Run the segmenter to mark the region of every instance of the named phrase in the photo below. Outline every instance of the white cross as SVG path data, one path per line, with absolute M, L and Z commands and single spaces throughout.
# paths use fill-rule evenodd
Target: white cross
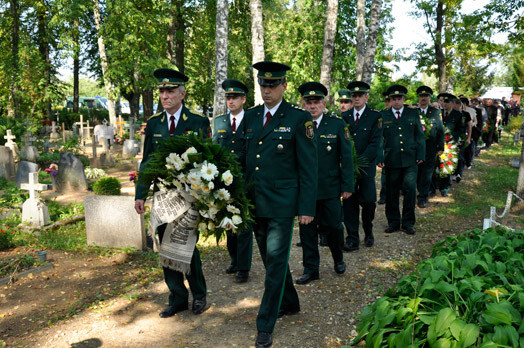
M 52 133 L 56 133 L 56 131 L 58 127 L 56 126 L 56 122 L 54 121 L 52 121 L 52 128 L 51 126 L 52 130 Z
M 30 146 L 32 145 L 32 141 L 36 140 L 36 138 L 32 137 L 32 135 L 30 131 L 29 130 L 26 134 L 24 140 L 25 138 L 25 144 L 26 146 Z
M 39 184 L 38 181 L 38 172 L 32 172 L 34 173 L 29 173 L 29 183 L 27 183 L 21 184 L 21 189 L 28 190 L 30 195 L 30 199 L 34 200 L 38 198 L 39 198 L 40 194 L 38 191 L 44 191 L 48 189 L 48 185 L 46 184 Z
M 3 138 L 7 140 L 6 145 L 8 144 L 12 144 L 13 142 L 12 140 L 16 139 L 16 136 L 12 135 L 12 131 L 10 129 L 6 131 L 7 136 L 6 134 Z

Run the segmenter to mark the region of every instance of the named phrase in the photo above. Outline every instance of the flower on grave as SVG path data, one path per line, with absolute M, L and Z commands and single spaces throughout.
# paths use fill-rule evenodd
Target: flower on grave
M 137 172 L 131 172 L 127 175 L 129 176 L 129 181 L 137 182 L 135 181 L 138 179 L 138 175 Z
M 51 164 L 49 167 L 44 170 L 46 172 L 52 176 L 54 176 L 53 177 L 57 175 L 58 166 L 55 164 Z

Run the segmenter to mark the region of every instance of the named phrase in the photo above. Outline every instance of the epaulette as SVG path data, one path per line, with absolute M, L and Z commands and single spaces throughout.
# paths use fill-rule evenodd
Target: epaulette
M 194 110 L 190 110 L 191 113 L 198 116 L 202 117 L 206 117 L 206 116 L 199 112 Z
M 415 109 L 419 107 L 418 106 L 410 104 L 408 104 L 407 107 L 411 109 Z
M 291 104 L 292 107 L 299 110 L 304 111 L 306 111 L 304 109 L 294 104 Z
M 328 115 L 331 119 L 332 118 L 342 119 L 343 118 L 339 115 L 335 113 L 331 113 Z
M 155 117 L 156 117 L 160 116 L 164 113 L 162 112 L 155 114 L 148 118 L 148 120 L 149 120 Z
M 263 104 L 258 104 L 260 105 L 255 105 L 247 109 L 248 110 L 250 110 L 262 105 Z

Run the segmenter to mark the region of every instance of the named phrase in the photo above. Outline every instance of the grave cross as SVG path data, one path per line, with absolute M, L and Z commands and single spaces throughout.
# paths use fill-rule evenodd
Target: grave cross
M 129 138 L 130 140 L 134 140 L 135 134 L 136 129 L 140 127 L 139 125 L 135 125 L 134 122 L 134 118 L 132 118 L 130 119 L 129 128 Z
M 24 139 L 25 145 L 28 146 L 32 146 L 32 141 L 36 140 L 36 138 L 32 137 L 32 135 L 30 131 L 28 131 L 25 136 Z
M 52 125 L 51 130 L 52 128 L 52 133 L 58 133 L 56 132 L 58 127 L 56 124 L 56 121 L 52 121 Z
M 38 172 L 31 172 L 33 173 L 29 173 L 29 183 L 27 183 L 21 184 L 21 189 L 30 191 L 29 192 L 31 201 L 32 200 L 36 200 L 40 195 L 39 191 L 44 191 L 48 189 L 48 185 L 46 184 L 39 184 L 38 181 Z
M 12 144 L 14 139 L 16 139 L 16 136 L 12 135 L 12 132 L 9 128 L 6 132 L 6 134 L 3 138 L 7 140 L 6 145 L 8 144 Z

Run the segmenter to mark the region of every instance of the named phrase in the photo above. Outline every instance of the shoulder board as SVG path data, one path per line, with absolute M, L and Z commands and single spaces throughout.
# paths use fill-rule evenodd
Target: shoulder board
M 164 113 L 162 112 L 155 114 L 150 117 L 149 118 L 148 120 L 153 118 L 156 117 L 160 116 Z
M 292 107 L 299 110 L 306 111 L 304 109 L 294 104 L 291 104 Z
M 343 118 L 339 115 L 334 113 L 332 113 L 328 115 L 328 117 L 337 119 L 341 119 Z
M 204 117 L 206 116 L 201 113 L 197 111 L 191 109 L 190 111 L 189 109 L 190 113 L 191 113 L 197 116 Z

